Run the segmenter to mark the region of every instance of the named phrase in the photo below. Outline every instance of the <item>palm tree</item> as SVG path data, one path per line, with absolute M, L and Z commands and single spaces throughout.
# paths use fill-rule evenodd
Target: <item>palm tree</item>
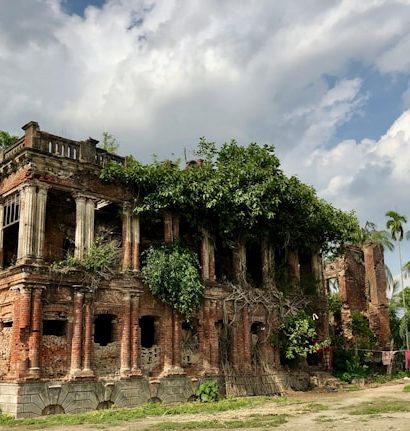
M 365 224 L 358 233 L 357 244 L 361 247 L 368 243 L 375 243 L 390 251 L 394 251 L 394 245 L 391 241 L 392 237 L 389 231 L 383 230 L 378 230 L 376 224 L 367 220 Z
M 403 238 L 404 234 L 403 224 L 407 223 L 407 218 L 403 215 L 401 215 L 395 211 L 388 211 L 385 216 L 389 218 L 386 223 L 386 228 L 390 230 L 391 236 L 396 242 L 398 246 L 399 254 L 400 271 L 401 279 L 401 285 L 402 293 L 403 305 L 405 312 L 404 318 L 406 322 L 404 322 L 406 330 L 405 329 L 406 348 L 409 349 L 409 336 L 407 326 L 407 312 L 404 288 L 403 269 L 401 251 L 401 242 Z

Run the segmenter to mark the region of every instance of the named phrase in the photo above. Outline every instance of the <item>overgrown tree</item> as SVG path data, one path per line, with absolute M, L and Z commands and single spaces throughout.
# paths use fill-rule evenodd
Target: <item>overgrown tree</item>
M 101 148 L 107 151 L 107 152 L 115 154 L 118 151 L 119 145 L 116 140 L 116 139 L 113 135 L 106 131 L 104 131 L 102 135 L 103 135 L 103 140 L 101 146 Z

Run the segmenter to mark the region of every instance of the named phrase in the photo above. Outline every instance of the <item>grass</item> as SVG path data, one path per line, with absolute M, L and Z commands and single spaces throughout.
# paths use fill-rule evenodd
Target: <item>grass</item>
M 328 410 L 328 406 L 321 404 L 312 402 L 305 405 L 303 412 L 317 412 L 321 411 Z
M 183 422 L 171 422 L 173 421 L 162 422 L 147 429 L 150 431 L 183 430 L 202 429 L 232 429 L 255 428 L 265 428 L 278 426 L 287 422 L 287 415 L 254 415 L 247 418 L 226 420 L 219 419 L 195 421 Z
M 410 392 L 410 385 L 405 385 L 403 389 L 403 391 L 407 393 Z
M 350 411 L 350 415 L 375 415 L 385 413 L 410 412 L 410 404 L 408 401 L 396 400 L 378 400 L 375 401 L 363 403 L 357 406 L 354 410 Z
M 144 418 L 148 416 L 160 416 L 186 414 L 215 413 L 261 405 L 268 402 L 285 403 L 287 402 L 286 398 L 270 397 L 245 397 L 243 398 L 228 398 L 217 402 L 207 403 L 201 403 L 195 402 L 170 405 L 164 405 L 153 403 L 149 403 L 133 408 L 122 408 L 96 411 L 74 414 L 53 415 L 27 419 L 15 419 L 7 415 L 0 414 L 0 427 L 6 425 L 10 427 L 41 428 L 58 425 L 105 424 L 115 425 L 120 423 Z

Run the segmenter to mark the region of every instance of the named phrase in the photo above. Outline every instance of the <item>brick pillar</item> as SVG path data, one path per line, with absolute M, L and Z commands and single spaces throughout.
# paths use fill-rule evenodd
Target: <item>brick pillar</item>
M 202 280 L 206 281 L 210 279 L 209 266 L 210 268 L 209 255 L 209 250 L 211 246 L 208 232 L 206 229 L 202 229 L 201 252 L 201 264 Z
M 87 252 L 94 240 L 94 229 L 95 207 L 95 203 L 93 199 L 88 198 L 86 201 L 85 216 L 85 251 Z
M 166 212 L 164 215 L 164 241 L 169 243 L 173 241 L 172 221 L 172 215 L 170 212 Z
M 45 228 L 46 212 L 47 192 L 47 188 L 43 186 L 40 186 L 37 195 L 37 215 L 36 238 L 36 259 L 42 260 L 44 256 L 44 246 Z
M 140 224 L 139 217 L 135 215 L 133 215 L 131 219 L 131 229 L 132 251 L 132 269 L 135 271 L 139 271 L 139 258 L 140 236 Z
M 36 195 L 36 186 L 29 184 L 25 184 L 20 192 L 20 216 L 18 240 L 18 260 L 21 262 L 29 258 L 33 258 L 35 255 L 35 241 L 36 235 L 35 229 L 37 196 Z
M 30 367 L 29 371 L 30 377 L 35 378 L 40 378 L 40 356 L 41 350 L 42 328 L 42 292 L 43 288 L 37 287 L 33 289 L 32 296 L 31 330 L 30 334 L 29 345 L 29 357 Z
M 210 358 L 211 372 L 217 373 L 219 369 L 219 339 L 217 330 L 215 324 L 217 320 L 217 305 L 216 301 L 210 301 L 209 326 L 209 336 Z
M 210 359 L 210 324 L 209 305 L 209 301 L 204 300 L 200 314 L 200 320 L 201 324 L 199 333 L 200 345 L 200 349 L 202 360 L 202 367 L 205 374 L 211 368 Z
M 242 346 L 242 366 L 244 371 L 249 371 L 251 367 L 252 345 L 250 328 L 249 313 L 248 308 L 244 307 L 242 311 L 242 335 L 243 339 Z
M 296 250 L 289 250 L 288 253 L 288 264 L 290 279 L 292 284 L 296 286 L 300 286 L 300 271 L 299 258 L 298 251 Z
M 163 366 L 163 374 L 167 374 L 172 369 L 173 359 L 173 326 L 172 311 L 169 306 L 165 306 L 162 320 L 162 324 L 161 349 L 163 352 L 163 359 L 164 357 Z
M 4 254 L 3 250 L 4 244 L 4 234 L 3 230 L 4 220 L 4 204 L 2 200 L 0 202 L 0 269 L 3 269 L 4 263 Z
M 124 298 L 123 309 L 123 321 L 121 341 L 121 366 L 120 370 L 121 376 L 128 376 L 130 372 L 131 367 L 130 366 L 131 342 L 131 296 L 127 293 Z
M 92 309 L 91 298 L 86 298 L 86 301 L 84 305 L 84 345 L 83 368 L 83 374 L 90 375 L 90 376 L 94 375 L 92 368 L 91 369 L 93 344 L 92 340 L 93 322 L 93 314 Z
M 242 284 L 246 282 L 246 248 L 244 243 L 240 241 L 237 241 L 234 247 L 233 252 L 233 259 L 234 275 L 237 281 Z
M 131 263 L 131 254 L 132 250 L 131 245 L 131 208 L 130 203 L 126 202 L 123 206 L 122 232 L 122 241 L 123 263 L 122 267 L 124 271 L 130 269 Z
M 71 359 L 70 376 L 76 376 L 81 373 L 82 343 L 82 332 L 83 310 L 83 306 L 84 294 L 81 292 L 76 292 L 74 298 L 74 308 L 73 313 L 74 317 L 73 326 L 73 330 L 71 346 Z
M 85 224 L 86 206 L 86 200 L 85 196 L 77 195 L 75 199 L 76 203 L 76 220 L 75 243 L 75 257 L 79 259 L 83 259 L 85 252 L 85 242 L 86 228 Z
M 181 341 L 182 331 L 181 324 L 182 324 L 180 316 L 175 310 L 173 313 L 173 364 L 174 372 L 182 373 L 183 371 L 181 367 Z
M 275 286 L 274 261 L 274 251 L 272 245 L 267 238 L 262 238 L 261 242 L 262 274 L 262 280 L 264 288 L 269 289 Z
M 139 296 L 132 296 L 131 299 L 131 371 L 132 375 L 141 375 L 141 370 L 139 365 L 140 345 L 140 339 L 139 316 Z

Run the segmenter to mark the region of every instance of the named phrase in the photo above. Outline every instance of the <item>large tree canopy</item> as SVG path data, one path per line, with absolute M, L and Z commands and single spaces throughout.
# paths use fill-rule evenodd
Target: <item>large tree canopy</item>
M 318 197 L 314 189 L 300 181 L 295 177 L 287 177 L 280 168 L 280 163 L 275 154 L 274 147 L 268 145 L 260 146 L 253 143 L 246 147 L 238 145 L 235 141 L 224 144 L 219 148 L 213 143 L 200 139 L 196 153 L 200 160 L 196 163 L 189 164 L 185 169 L 180 169 L 178 161 L 158 161 L 148 164 L 143 164 L 130 157 L 124 167 L 117 163 L 111 163 L 104 168 L 101 174 L 103 180 L 131 187 L 135 191 L 136 202 L 134 211 L 139 214 L 159 212 L 163 210 L 173 210 L 183 214 L 194 227 L 206 227 L 223 240 L 228 242 L 239 238 L 248 239 L 264 236 L 272 238 L 275 242 L 284 246 L 309 248 L 314 250 L 323 249 L 336 249 L 341 245 L 352 240 L 360 229 L 358 221 L 354 212 L 347 213 L 337 209 Z

